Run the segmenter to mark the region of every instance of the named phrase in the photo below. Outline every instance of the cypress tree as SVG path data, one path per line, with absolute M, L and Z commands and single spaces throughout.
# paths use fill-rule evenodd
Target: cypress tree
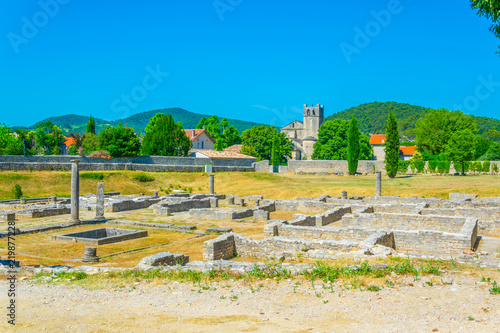
M 397 122 L 394 114 L 393 114 L 391 109 L 389 109 L 389 114 L 386 126 L 385 156 L 386 169 L 387 173 L 390 178 L 394 178 L 397 174 L 399 161 L 399 149 L 400 143 L 399 138 L 399 134 Z
M 360 152 L 360 132 L 358 128 L 357 121 L 358 120 L 353 116 L 349 123 L 349 127 L 347 135 L 347 139 L 348 143 L 347 152 L 348 166 L 349 174 L 353 175 L 357 172 L 358 163 Z
M 86 133 L 88 134 L 90 133 L 95 134 L 95 122 L 94 117 L 90 116 L 87 124 Z

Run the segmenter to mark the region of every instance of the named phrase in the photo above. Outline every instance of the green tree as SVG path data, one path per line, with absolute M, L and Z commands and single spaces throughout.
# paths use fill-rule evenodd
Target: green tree
M 56 155 L 60 153 L 60 146 L 63 142 L 65 138 L 62 134 L 62 130 L 58 126 L 53 124 L 49 119 L 38 124 L 35 134 L 36 147 L 38 154 L 49 155 Z
M 486 153 L 482 158 L 483 160 L 494 161 L 499 161 L 500 159 L 500 142 L 492 142 L 492 143 L 489 147 L 487 152 Z
M 196 127 L 198 129 L 205 129 L 211 137 L 215 140 L 215 144 L 214 149 L 220 151 L 234 144 L 242 142 L 238 131 L 233 125 L 229 126 L 229 122 L 226 118 L 220 119 L 215 115 L 208 118 L 204 117 L 201 118 L 200 121 Z
M 11 133 L 11 129 L 7 125 L 3 124 L 0 127 L 0 155 L 23 155 L 23 144 L 22 139 L 17 138 L 19 137 Z
M 335 119 L 324 122 L 321 126 L 318 132 L 318 141 L 313 145 L 314 151 L 311 159 L 320 160 L 348 160 L 348 139 L 349 121 L 339 119 Z M 365 135 L 359 132 L 359 152 L 358 159 L 363 160 L 371 159 L 373 152 L 372 146 L 369 143 L 369 138 Z
M 475 10 L 477 10 L 477 15 L 485 17 L 493 22 L 490 27 L 490 31 L 494 33 L 497 38 L 500 38 L 500 0 L 470 0 L 471 7 Z
M 156 113 L 149 121 L 145 128 L 145 130 L 146 134 L 152 131 L 154 126 L 155 126 L 157 120 L 166 115 L 163 113 Z
M 86 134 L 82 144 L 83 149 L 85 154 L 88 155 L 93 152 L 99 150 L 99 142 L 98 138 L 95 134 L 91 133 L 87 133 L 89 134 Z
M 399 150 L 400 144 L 398 127 L 396 119 L 394 114 L 389 109 L 389 116 L 386 125 L 386 130 L 385 153 L 385 159 L 386 169 L 387 173 L 390 178 L 394 178 L 397 174 L 399 162 Z
M 273 149 L 273 140 L 275 140 L 275 156 L 273 160 L 278 163 L 286 163 L 287 157 L 291 157 L 291 152 L 294 148 L 293 142 L 287 138 L 287 136 L 283 133 L 279 133 L 277 129 L 273 126 L 261 125 L 263 126 L 258 126 L 245 130 L 242 134 L 242 145 L 241 153 L 256 157 L 258 161 L 263 160 L 271 160 Z
M 463 114 L 461 111 L 451 111 L 444 109 L 433 109 L 423 117 L 417 121 L 414 131 L 416 135 L 416 143 L 424 156 L 429 155 L 439 155 L 444 153 L 444 149 L 453 133 L 459 131 L 468 129 L 475 133 L 476 131 L 476 122 L 472 116 Z
M 464 174 L 465 164 L 466 161 L 470 161 L 474 155 L 475 141 L 474 143 L 475 136 L 470 129 L 465 129 L 453 133 L 449 141 L 445 147 L 445 153 L 449 160 L 455 162 L 461 163 L 462 167 L 462 174 Z
M 483 137 L 486 139 L 494 141 L 500 141 L 500 131 L 491 129 L 489 130 L 488 130 L 483 133 Z
M 187 136 L 181 126 L 175 124 L 172 115 L 158 114 L 150 120 L 155 122 L 147 131 L 142 143 L 142 152 L 144 155 L 163 156 L 179 156 L 177 155 L 187 156 L 189 151 L 192 146 L 192 142 Z
M 474 154 L 473 159 L 477 161 L 478 160 L 479 160 L 485 155 L 493 141 L 486 139 L 483 136 L 475 135 L 475 137 L 474 144 L 475 142 Z
M 348 159 L 348 169 L 350 174 L 353 175 L 355 174 L 357 170 L 359 157 L 360 153 L 360 136 L 361 134 L 358 128 L 357 121 L 358 120 L 353 116 L 349 123 L 348 136 L 347 134 L 348 147 L 347 151 Z
M 86 134 L 91 134 L 89 133 L 95 134 L 95 120 L 93 116 L 90 116 L 88 123 L 87 122 Z
M 132 128 L 124 127 L 120 125 L 116 127 L 107 127 L 100 132 L 98 137 L 99 139 L 99 145 L 102 150 L 107 150 L 112 157 L 137 156 L 140 150 L 140 144 L 139 139 L 137 135 Z

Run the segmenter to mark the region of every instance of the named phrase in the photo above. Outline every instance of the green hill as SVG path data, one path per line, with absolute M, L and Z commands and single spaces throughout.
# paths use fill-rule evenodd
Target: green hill
M 372 134 L 385 134 L 385 124 L 387 120 L 389 107 L 391 108 L 397 119 L 400 133 L 410 139 L 414 139 L 415 136 L 413 130 L 418 119 L 422 117 L 432 109 L 403 103 L 390 102 L 372 102 L 353 107 L 326 117 L 325 121 L 337 119 L 350 120 L 353 115 L 358 119 L 358 125 L 360 130 L 367 135 Z M 488 130 L 496 130 L 500 131 L 500 120 L 486 117 L 473 117 L 477 121 L 478 133 L 481 134 Z
M 212 115 L 205 115 L 190 112 L 180 108 L 167 108 L 165 109 L 155 110 L 138 113 L 126 118 L 112 121 L 95 118 L 96 128 L 96 132 L 98 132 L 107 126 L 116 126 L 120 123 L 134 129 L 138 133 L 145 134 L 144 130 L 150 119 L 157 113 L 171 114 L 176 122 L 182 122 L 184 129 L 194 129 L 197 125 L 202 117 L 209 117 Z M 64 134 L 71 132 L 85 133 L 89 117 L 70 114 L 65 116 L 50 117 L 46 119 L 51 121 L 62 129 Z M 254 126 L 260 126 L 260 123 L 251 122 L 228 118 L 229 124 L 234 126 L 238 129 L 240 133 L 245 130 Z M 40 122 L 26 128 L 29 129 L 35 129 Z M 16 128 L 25 128 L 23 127 L 13 127 Z

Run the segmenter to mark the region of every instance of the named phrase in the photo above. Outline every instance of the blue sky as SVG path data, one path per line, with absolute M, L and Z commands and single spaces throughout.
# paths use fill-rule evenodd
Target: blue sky
M 488 29 L 490 23 L 470 9 L 468 1 L 395 0 L 349 1 L 314 0 L 304 1 L 233 0 L 137 1 L 53 0 L 31 1 L 5 0 L 0 3 L 0 98 L 1 122 L 11 125 L 30 125 L 47 117 L 71 113 L 108 119 L 120 119 L 139 112 L 170 107 L 180 107 L 193 112 L 254 121 L 280 126 L 301 118 L 302 104 L 324 104 L 327 115 L 364 103 L 376 101 L 394 101 L 436 108 L 460 109 L 470 114 L 500 118 L 500 56 L 494 53 L 500 43 Z

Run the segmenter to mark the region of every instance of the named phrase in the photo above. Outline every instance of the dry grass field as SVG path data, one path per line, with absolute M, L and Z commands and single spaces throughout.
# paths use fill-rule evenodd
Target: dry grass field
M 375 175 L 363 176 L 307 175 L 234 172 L 228 173 L 215 173 L 216 193 L 244 195 L 263 195 L 267 198 L 288 199 L 299 197 L 313 197 L 323 194 L 328 194 L 334 196 L 340 196 L 342 190 L 346 190 L 349 196 L 373 196 L 375 189 Z M 500 196 L 500 175 L 437 176 L 433 175 L 422 175 L 412 176 L 400 175 L 393 179 L 383 176 L 383 195 L 391 196 L 396 195 L 411 197 L 416 196 L 447 198 L 448 193 L 456 191 L 478 194 L 482 197 L 493 196 Z M 113 172 L 91 172 L 102 174 L 106 192 L 120 192 L 124 194 L 151 193 L 172 186 L 178 186 L 182 188 L 191 188 L 193 193 L 207 193 L 209 178 L 207 173 L 145 173 L 155 179 L 149 182 L 141 182 L 133 178 L 140 172 L 130 171 Z M 24 196 L 28 198 L 54 196 L 70 196 L 70 172 L 52 171 L 33 172 L 21 171 L 2 171 L 0 175 L 0 200 L 6 200 L 11 198 L 11 189 L 16 184 L 21 185 Z M 82 177 L 80 181 L 80 194 L 94 193 L 99 180 Z M 82 176 L 90 172 L 80 172 Z

